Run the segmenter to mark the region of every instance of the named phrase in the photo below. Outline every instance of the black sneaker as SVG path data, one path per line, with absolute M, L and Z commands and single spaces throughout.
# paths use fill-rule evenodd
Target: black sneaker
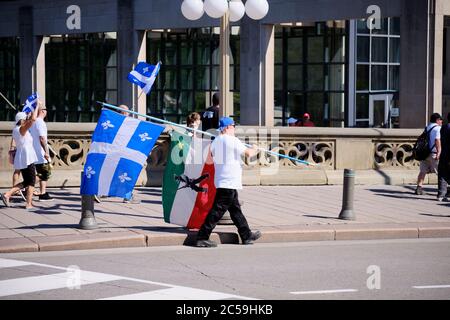
M 423 195 L 423 191 L 422 187 L 418 186 L 417 187 L 415 191 L 415 194 L 418 195 Z
M 49 192 L 47 192 L 44 194 L 39 195 L 39 201 L 45 202 L 46 201 L 51 201 L 55 200 L 47 193 Z
M 217 243 L 211 240 L 198 240 L 196 243 L 196 247 L 217 247 Z
M 259 231 L 254 231 L 256 232 L 251 232 L 251 234 L 249 238 L 243 241 L 243 244 L 246 245 L 253 244 L 253 241 L 255 241 L 261 237 L 261 232 Z

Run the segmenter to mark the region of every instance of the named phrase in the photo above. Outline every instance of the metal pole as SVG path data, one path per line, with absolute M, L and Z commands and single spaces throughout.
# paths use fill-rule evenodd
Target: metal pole
M 81 200 L 82 212 L 81 219 L 79 223 L 79 228 L 81 229 L 88 230 L 97 229 L 98 227 L 94 214 L 94 200 L 92 195 L 81 195 Z M 81 180 L 83 177 L 84 172 L 81 172 Z
M 354 170 L 350 169 L 344 169 L 344 175 L 343 196 L 342 209 L 339 215 L 339 219 L 346 220 L 355 220 L 356 218 L 353 210 L 354 190 L 354 186 L 355 174 Z

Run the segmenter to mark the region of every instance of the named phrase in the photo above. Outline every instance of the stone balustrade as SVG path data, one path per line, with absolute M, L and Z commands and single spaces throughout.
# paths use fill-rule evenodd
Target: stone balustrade
M 419 163 L 412 158 L 412 148 L 417 136 L 421 133 L 421 129 L 369 129 L 347 128 L 316 128 L 286 127 L 264 128 L 240 126 L 235 129 L 241 140 L 284 155 L 309 162 L 310 166 L 285 158 L 281 158 L 261 152 L 253 159 L 245 159 L 244 168 L 244 185 L 263 185 L 338 184 L 342 183 L 342 171 L 346 168 L 357 170 L 357 183 L 378 183 L 397 184 L 414 183 L 418 172 Z M 80 174 L 89 148 L 92 131 L 95 127 L 95 123 L 48 123 L 50 145 L 55 154 L 52 153 L 53 176 L 49 183 L 50 186 L 78 186 L 80 182 Z M 169 151 L 169 136 L 163 133 L 159 138 L 138 181 L 138 186 L 160 186 Z M 13 122 L 0 122 L 0 187 L 10 187 L 13 168 L 8 162 L 8 152 Z

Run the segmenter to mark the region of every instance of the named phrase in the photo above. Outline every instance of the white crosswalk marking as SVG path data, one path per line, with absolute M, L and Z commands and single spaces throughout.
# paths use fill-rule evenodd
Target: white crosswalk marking
M 87 284 L 104 283 L 111 281 L 123 280 L 152 285 L 164 286 L 168 288 L 126 295 L 117 296 L 104 299 L 105 300 L 206 300 L 235 299 L 253 300 L 253 298 L 212 291 L 145 280 L 94 272 L 79 270 L 80 277 L 79 282 L 80 287 Z M 0 259 L 0 268 L 11 268 L 23 266 L 39 266 L 58 270 L 60 272 L 54 274 L 39 276 L 19 278 L 0 281 L 0 297 L 38 292 L 41 291 L 68 288 L 74 275 L 73 269 L 43 264 L 16 260 L 4 259 Z
M 218 300 L 232 298 L 239 298 L 233 295 L 217 292 L 211 291 L 192 288 L 182 287 L 173 287 L 175 288 L 164 289 L 134 294 L 120 296 L 103 299 L 104 300 Z

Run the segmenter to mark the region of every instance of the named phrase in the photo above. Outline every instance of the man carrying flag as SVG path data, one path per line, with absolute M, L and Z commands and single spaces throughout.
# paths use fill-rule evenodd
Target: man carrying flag
M 83 172 L 80 190 L 80 194 L 85 195 L 93 195 L 115 197 L 120 197 L 126 199 L 130 199 L 135 185 L 143 166 L 157 139 L 165 127 L 152 123 L 143 121 L 114 112 L 114 111 L 103 109 L 92 137 L 92 141 Z

